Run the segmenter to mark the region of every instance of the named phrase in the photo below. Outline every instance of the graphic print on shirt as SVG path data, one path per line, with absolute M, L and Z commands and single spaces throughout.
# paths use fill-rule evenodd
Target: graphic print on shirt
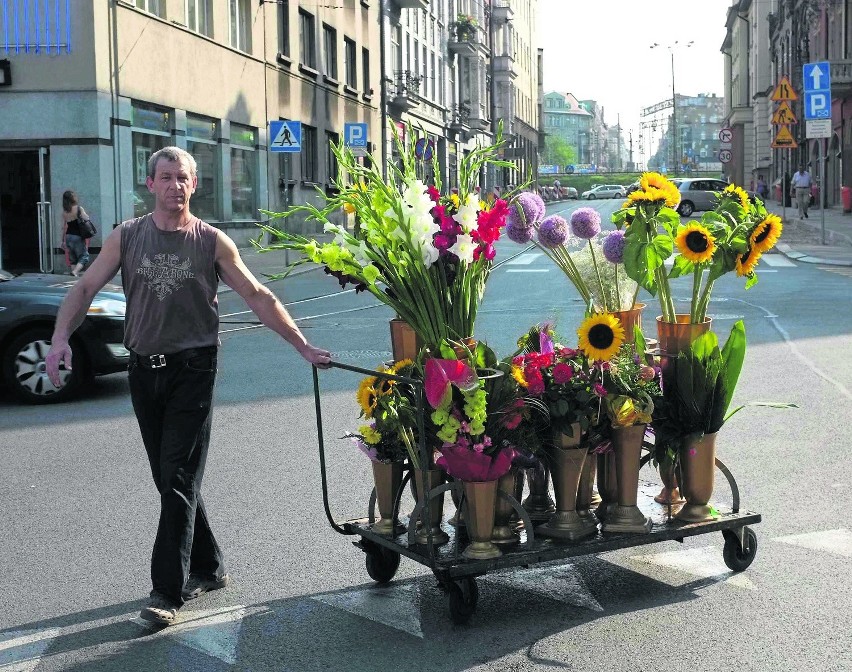
M 135 272 L 146 279 L 145 284 L 152 290 L 160 301 L 170 294 L 179 290 L 183 287 L 184 281 L 194 278 L 195 274 L 190 270 L 192 263 L 189 257 L 179 262 L 179 256 L 174 254 L 155 254 L 152 261 L 147 254 L 143 254 L 140 265 Z

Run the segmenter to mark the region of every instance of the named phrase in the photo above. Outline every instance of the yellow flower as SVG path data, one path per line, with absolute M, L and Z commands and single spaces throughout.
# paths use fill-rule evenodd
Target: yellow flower
M 712 258 L 716 248 L 715 240 L 707 228 L 698 223 L 692 223 L 681 228 L 676 237 L 676 244 L 683 257 L 696 264 L 706 263 Z
M 754 270 L 762 254 L 751 248 L 743 254 L 738 255 L 735 262 L 737 275 L 741 277 L 750 275 Z
M 523 368 L 516 366 L 512 366 L 512 375 L 519 385 L 525 388 L 528 387 L 528 384 L 524 377 Z
M 743 208 L 748 209 L 749 205 L 749 198 L 747 193 L 740 187 L 734 184 L 729 184 L 722 192 L 722 196 L 730 196 L 738 199 Z
M 409 359 L 404 359 L 397 362 L 390 368 L 390 373 L 397 374 L 406 367 L 410 366 L 414 363 L 412 359 L 408 358 Z
M 675 184 L 659 173 L 653 172 L 645 172 L 640 178 L 640 184 L 641 190 L 649 196 L 644 199 L 631 199 L 635 200 L 656 201 L 665 200 L 665 204 L 669 207 L 674 208 L 680 203 L 680 193 L 678 188 Z M 638 192 L 633 192 L 629 197 Z
M 456 208 L 458 208 L 460 204 L 460 199 L 458 195 L 454 193 L 450 195 L 450 199 L 453 204 Z
M 355 206 L 350 203 L 347 202 L 343 204 L 343 209 L 346 214 L 351 214 L 355 213 Z
M 757 225 L 752 232 L 749 238 L 749 242 L 752 249 L 761 254 L 767 251 L 773 247 L 779 239 L 783 229 L 782 220 L 777 215 L 769 214 L 766 218 Z
M 381 433 L 374 428 L 368 425 L 364 425 L 359 428 L 359 432 L 366 443 L 372 445 L 378 444 L 381 441 L 382 437 Z
M 579 347 L 590 359 L 607 361 L 617 353 L 625 338 L 625 331 L 619 319 L 613 315 L 608 313 L 594 315 L 584 320 L 577 332 L 579 337 Z
M 376 381 L 376 377 L 367 377 L 360 382 L 357 394 L 357 399 L 365 417 L 370 418 L 377 404 L 377 394 L 374 385 Z

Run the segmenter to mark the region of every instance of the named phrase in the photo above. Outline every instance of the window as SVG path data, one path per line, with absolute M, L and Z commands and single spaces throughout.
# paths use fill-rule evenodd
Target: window
M 252 220 L 256 219 L 258 215 L 256 210 L 257 188 L 256 132 L 253 128 L 231 123 L 231 180 L 232 218 Z
M 289 13 L 289 0 L 279 0 L 278 8 L 279 22 L 279 44 L 278 48 L 280 53 L 286 56 L 290 56 L 290 45 L 289 32 L 290 28 Z
M 212 0 L 186 0 L 186 23 L 188 28 L 193 31 L 208 37 L 213 37 L 212 20 L 213 13 L 211 4 Z
M 136 0 L 136 7 L 155 15 L 161 18 L 165 18 L 165 0 Z
M 337 40 L 336 30 L 327 24 L 323 24 L 323 48 L 324 74 L 328 77 L 336 80 L 338 76 L 337 73 L 337 53 L 336 38 Z
M 326 132 L 326 153 L 327 183 L 332 185 L 338 176 L 338 164 L 337 159 L 332 150 L 332 146 L 337 145 L 339 138 L 338 134 L 331 132 Z
M 317 128 L 302 124 L 301 170 L 301 178 L 303 182 L 318 182 L 317 151 Z
M 357 88 L 357 52 L 355 42 L 348 37 L 344 37 L 344 52 L 345 84 L 352 88 Z
M 153 210 L 154 198 L 147 188 L 146 181 L 148 174 L 148 160 L 153 153 L 166 146 L 173 144 L 171 137 L 171 115 L 169 110 L 133 101 L 131 109 L 132 153 L 134 164 L 134 176 L 132 194 L 134 209 L 134 216 L 137 217 Z
M 247 53 L 251 53 L 251 17 L 250 0 L 229 0 L 230 18 L 230 45 L 235 48 Z
M 300 62 L 306 66 L 316 69 L 315 19 L 313 15 L 300 9 L 299 14 L 300 46 Z
M 187 113 L 187 150 L 195 158 L 197 165 L 197 188 L 191 199 L 192 212 L 205 221 L 211 221 L 221 219 L 218 215 L 219 173 L 218 159 L 219 147 L 217 136 L 217 124 L 216 120 L 198 115 Z
M 367 48 L 362 48 L 362 75 L 363 91 L 368 94 L 371 94 L 370 65 L 370 55 Z

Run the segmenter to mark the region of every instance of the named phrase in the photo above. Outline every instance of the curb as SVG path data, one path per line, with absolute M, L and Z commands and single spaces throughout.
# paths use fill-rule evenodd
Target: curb
M 796 251 L 788 245 L 783 243 L 778 243 L 776 247 L 783 255 L 793 260 L 805 263 L 839 266 L 852 266 L 852 261 L 842 261 L 810 256 Z

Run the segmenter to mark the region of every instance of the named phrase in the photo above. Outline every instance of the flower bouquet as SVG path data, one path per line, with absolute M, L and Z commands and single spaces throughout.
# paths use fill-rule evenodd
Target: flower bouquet
M 474 16 L 467 14 L 459 13 L 455 21 L 450 25 L 454 30 L 458 40 L 467 40 L 475 34 L 478 23 Z
M 260 226 L 274 241 L 267 245 L 254 241 L 259 250 L 292 249 L 304 255 L 288 271 L 302 263 L 320 263 L 343 284 L 352 282 L 393 309 L 399 317 L 409 324 L 424 344 L 433 349 L 446 338 L 460 339 L 472 336 L 477 313 L 495 254 L 494 245 L 500 237 L 508 211 L 506 200 L 498 199 L 487 209 L 475 185 L 481 171 L 489 165 L 512 168 L 514 164 L 496 159 L 503 142 L 499 128 L 495 144 L 470 151 L 459 163 L 459 183 L 451 187 L 449 195 L 443 192 L 437 163 L 435 164 L 436 184 L 427 186 L 418 176 L 414 136 L 406 147 L 394 130 L 402 166 L 389 164 L 394 180 L 384 181 L 375 159 L 362 166 L 343 142 L 331 146 L 341 169 L 334 181 L 337 195 L 326 197 L 326 206 L 321 210 L 311 204 L 297 206 L 284 213 L 266 213 L 273 217 L 283 217 L 296 212 L 306 212 L 310 218 L 324 223 L 326 233 L 333 234 L 333 242 L 323 243 L 267 225 Z M 330 215 L 344 207 L 356 215 L 357 223 L 353 230 L 329 222 Z M 408 135 L 415 135 L 409 126 Z

